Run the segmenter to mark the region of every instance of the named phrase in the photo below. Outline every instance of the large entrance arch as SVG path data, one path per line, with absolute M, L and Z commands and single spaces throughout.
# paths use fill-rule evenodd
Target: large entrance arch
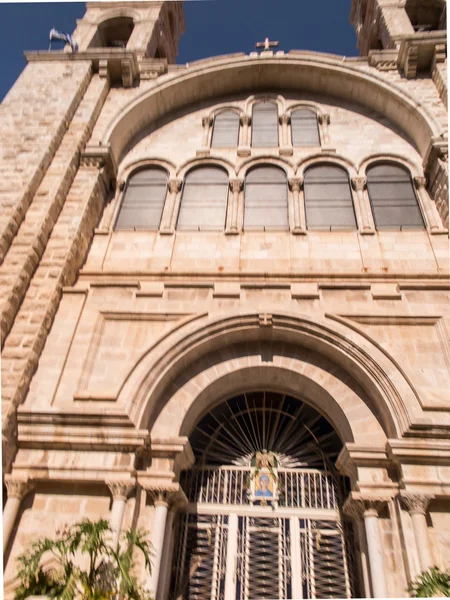
M 353 566 L 351 532 L 342 512 L 343 503 L 348 491 L 346 480 L 337 473 L 333 463 L 342 447 L 342 442 L 330 423 L 312 407 L 298 399 L 282 393 L 260 390 L 240 394 L 226 400 L 204 415 L 191 433 L 190 441 L 195 457 L 195 465 L 181 474 L 180 482 L 188 501 L 185 511 L 179 515 L 176 535 L 177 543 L 173 564 L 170 598 L 188 600 L 256 600 L 267 598 L 346 598 L 355 596 L 355 576 Z

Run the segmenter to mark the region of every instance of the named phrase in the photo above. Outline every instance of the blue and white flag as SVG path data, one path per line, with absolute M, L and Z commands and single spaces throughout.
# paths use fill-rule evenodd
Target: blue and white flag
M 70 45 L 73 53 L 78 51 L 78 44 L 73 38 L 70 34 L 58 32 L 55 28 L 52 28 L 49 34 L 49 38 L 50 42 L 49 51 L 51 48 L 51 44 L 52 40 L 58 40 L 63 41 Z

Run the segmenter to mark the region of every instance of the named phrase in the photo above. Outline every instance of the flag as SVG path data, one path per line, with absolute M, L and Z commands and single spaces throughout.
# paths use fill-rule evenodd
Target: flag
M 58 32 L 54 27 L 50 31 L 49 36 L 50 44 L 49 49 L 51 49 L 51 44 L 52 40 L 59 40 L 65 42 L 71 46 L 72 52 L 78 52 L 78 44 L 73 38 L 70 34 Z

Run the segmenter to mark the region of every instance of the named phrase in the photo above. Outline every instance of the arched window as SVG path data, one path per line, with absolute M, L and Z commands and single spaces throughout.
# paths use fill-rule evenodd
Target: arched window
M 122 203 L 115 227 L 116 230 L 158 230 L 161 219 L 167 190 L 167 183 L 168 175 L 166 171 L 160 168 L 148 168 L 135 172 L 129 179 L 127 183 L 123 198 Z
M 233 111 L 225 111 L 216 115 L 214 122 L 211 146 L 215 148 L 233 148 L 237 146 L 239 133 L 239 115 Z
M 368 192 L 377 229 L 424 228 L 424 223 L 414 190 L 409 172 L 401 166 L 392 164 L 380 164 L 367 169 L 367 180 Z
M 304 183 L 306 218 L 308 229 L 351 229 L 356 228 L 356 224 L 352 196 L 347 172 L 342 168 L 330 164 L 311 167 L 305 172 Z
M 278 116 L 277 105 L 273 102 L 266 101 L 268 102 L 258 102 L 253 106 L 252 125 L 252 146 L 257 147 L 274 147 L 278 146 Z
M 288 207 L 287 184 L 286 173 L 280 168 L 269 165 L 264 165 L 253 169 L 248 173 L 245 183 L 245 202 L 244 229 L 283 230 L 289 229 L 288 214 Z
M 291 117 L 292 141 L 292 146 L 320 146 L 320 141 L 316 113 L 311 110 L 305 109 L 300 109 L 292 112 Z
M 134 20 L 130 17 L 126 17 L 122 16 L 109 19 L 100 24 L 96 33 L 89 45 L 90 48 L 103 48 L 107 47 L 120 48 L 126 48 L 128 42 L 134 29 Z
M 224 228 L 226 215 L 228 192 L 228 174 L 224 169 L 213 166 L 206 166 L 197 168 L 189 172 L 185 179 L 177 225 L 177 229 L 186 230 L 220 230 Z

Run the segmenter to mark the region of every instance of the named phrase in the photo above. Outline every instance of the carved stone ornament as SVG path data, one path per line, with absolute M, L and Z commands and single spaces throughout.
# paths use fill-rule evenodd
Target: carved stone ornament
M 168 182 L 168 186 L 170 193 L 174 194 L 178 193 L 181 189 L 182 185 L 182 180 L 178 179 L 170 179 Z
M 242 114 L 240 117 L 240 124 L 243 125 L 250 125 L 251 123 L 251 118 L 250 116 L 246 114 Z
M 351 179 L 352 188 L 356 191 L 362 191 L 366 188 L 367 184 L 367 179 L 364 177 L 355 177 Z
M 354 499 L 349 497 L 345 502 L 343 508 L 344 513 L 356 520 L 359 520 L 368 516 L 374 516 L 378 517 L 380 512 L 386 503 L 388 499 L 382 499 L 373 497 L 375 498 Z
M 303 177 L 296 177 L 298 178 L 293 178 L 289 179 L 289 185 L 290 189 L 294 192 L 298 192 L 302 189 L 304 180 L 303 181 Z
M 231 191 L 234 193 L 239 193 L 243 188 L 244 183 L 242 179 L 230 179 L 229 183 Z
M 321 125 L 329 125 L 330 123 L 330 115 L 328 114 L 319 114 L 318 116 L 318 120 Z
M 162 484 L 160 485 L 146 482 L 142 484 L 142 487 L 150 497 L 152 502 L 155 506 L 162 505 L 170 506 L 171 505 L 185 504 L 187 500 L 179 484 L 178 483 L 166 484 Z
M 401 493 L 401 499 L 406 508 L 411 515 L 417 513 L 421 514 L 426 515 L 427 509 L 430 502 L 435 496 L 429 495 L 409 493 Z
M 129 494 L 134 488 L 136 484 L 134 480 L 110 480 L 105 482 L 109 488 L 111 492 L 113 499 L 121 499 L 126 500 Z
M 269 328 L 273 327 L 273 315 L 271 314 L 265 313 L 259 315 L 259 326 L 262 327 L 269 327 Z
M 426 187 L 427 181 L 426 177 L 422 176 L 415 176 L 414 178 L 414 182 L 416 189 L 420 190 L 418 189 L 424 188 Z
M 5 483 L 7 490 L 7 494 L 8 498 L 16 498 L 21 500 L 33 489 L 34 485 L 32 481 L 27 478 L 23 478 L 15 477 L 11 475 L 5 475 Z
M 202 125 L 204 128 L 208 128 L 212 126 L 213 122 L 213 118 L 212 116 L 202 117 Z
M 279 121 L 281 125 L 286 124 L 287 126 L 290 122 L 291 117 L 290 116 L 288 113 L 284 113 L 279 116 Z

